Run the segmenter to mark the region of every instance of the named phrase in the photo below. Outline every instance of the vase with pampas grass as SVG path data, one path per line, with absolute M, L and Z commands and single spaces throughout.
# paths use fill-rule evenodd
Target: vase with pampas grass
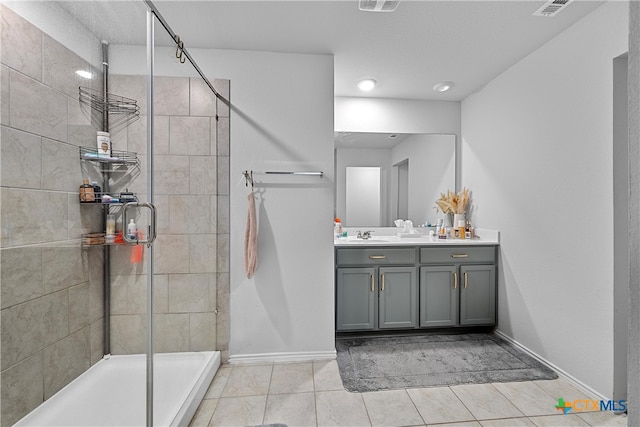
M 439 199 L 435 201 L 436 207 L 436 211 L 440 211 L 447 216 L 449 222 L 449 226 L 458 227 L 460 220 L 464 224 L 466 219 L 465 215 L 470 199 L 470 192 L 466 187 L 461 192 L 457 193 L 447 190 L 446 194 L 442 193 Z

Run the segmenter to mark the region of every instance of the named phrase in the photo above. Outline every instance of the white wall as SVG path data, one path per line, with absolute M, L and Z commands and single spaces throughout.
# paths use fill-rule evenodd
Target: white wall
M 304 55 L 238 51 L 200 51 L 192 53 L 204 72 L 211 76 L 230 79 L 232 105 L 231 118 L 230 213 L 230 292 L 230 355 L 232 359 L 252 355 L 276 356 L 302 353 L 321 354 L 334 352 L 333 215 L 334 160 L 333 139 L 333 57 L 326 55 Z M 252 279 L 247 279 L 243 270 L 243 242 L 246 219 L 248 190 L 241 172 L 246 169 L 257 171 L 321 170 L 325 178 L 256 176 L 258 197 L 259 258 L 257 271 Z
M 477 227 L 501 229 L 501 255 L 499 271 L 499 329 L 604 396 L 612 396 L 613 380 L 613 248 L 612 60 L 627 50 L 628 3 L 608 2 L 496 78 L 477 93 L 462 101 L 462 184 L 473 190 L 474 216 Z
M 454 101 L 433 101 L 401 99 L 342 97 L 335 97 L 335 131 L 398 133 L 441 133 L 460 134 L 460 102 Z
M 295 357 L 331 355 L 335 353 L 334 338 L 333 209 L 334 204 L 333 93 L 333 57 L 328 55 L 307 55 L 244 51 L 190 49 L 191 53 L 206 76 L 231 80 L 230 228 L 230 359 Z M 247 279 L 243 267 L 243 244 L 247 213 L 247 190 L 242 170 L 265 171 L 324 171 L 324 178 L 255 175 L 257 196 L 259 255 L 258 268 L 253 279 Z M 113 47 L 111 68 L 114 73 L 126 74 L 145 72 L 128 60 L 139 55 L 132 47 Z M 160 75 L 191 75 L 188 66 L 177 64 L 171 49 L 156 49 L 156 73 Z

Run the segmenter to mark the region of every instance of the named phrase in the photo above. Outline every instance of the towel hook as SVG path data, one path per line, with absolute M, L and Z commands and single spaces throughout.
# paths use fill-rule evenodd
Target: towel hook
M 243 174 L 245 178 L 245 185 L 246 187 L 250 184 L 249 183 L 251 184 L 252 191 L 254 187 L 253 172 L 253 171 L 244 170 Z

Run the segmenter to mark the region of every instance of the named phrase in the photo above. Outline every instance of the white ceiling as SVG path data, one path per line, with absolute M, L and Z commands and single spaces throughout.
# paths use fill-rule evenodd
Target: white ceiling
M 177 1 L 155 0 L 156 6 L 175 32 L 180 35 L 188 48 L 234 49 L 335 55 L 335 96 L 368 96 L 392 98 L 444 100 L 460 100 L 479 89 L 493 78 L 601 5 L 603 1 L 575 0 L 555 17 L 536 17 L 531 15 L 546 2 L 534 0 L 472 1 L 416 1 L 402 0 L 394 13 L 361 12 L 355 0 L 329 1 Z M 65 8 L 87 22 L 87 26 L 102 38 L 114 43 L 145 44 L 144 6 L 142 2 L 60 2 Z M 380 83 L 372 92 L 364 93 L 355 88 L 356 82 L 363 77 L 373 77 Z M 432 90 L 433 85 L 444 80 L 455 81 L 455 89 L 439 95 Z
M 354 85 L 362 77 L 374 77 L 379 84 L 368 96 L 395 98 L 447 100 L 459 100 L 476 91 L 493 78 L 599 6 L 603 2 L 575 1 L 555 17 L 535 17 L 531 15 L 546 1 L 410 1 L 402 0 L 394 13 L 375 13 L 358 11 L 358 1 L 306 1 L 158 2 L 158 8 L 189 46 L 305 53 L 325 53 L 335 55 L 335 96 L 364 96 Z M 437 94 L 432 90 L 433 85 L 446 79 L 457 84 L 449 93 Z

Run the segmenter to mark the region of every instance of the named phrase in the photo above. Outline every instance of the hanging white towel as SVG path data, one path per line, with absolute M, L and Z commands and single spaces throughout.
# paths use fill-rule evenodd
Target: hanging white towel
M 253 191 L 248 196 L 248 211 L 244 245 L 244 267 L 248 278 L 252 278 L 257 267 L 258 255 L 257 229 L 256 212 L 255 199 Z

